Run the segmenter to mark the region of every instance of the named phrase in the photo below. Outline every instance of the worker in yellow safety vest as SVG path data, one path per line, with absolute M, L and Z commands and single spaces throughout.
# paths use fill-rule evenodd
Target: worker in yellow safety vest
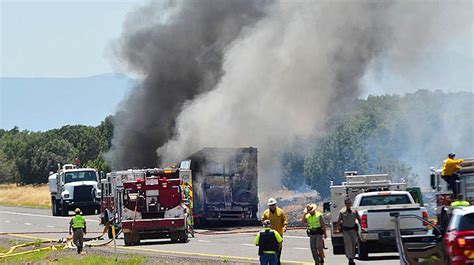
M 457 199 L 450 204 L 451 207 L 463 207 L 470 206 L 470 203 L 467 201 L 463 199 L 463 195 L 462 194 L 458 194 Z
M 270 220 L 271 224 L 271 229 L 275 230 L 276 231 L 280 234 L 282 238 L 287 229 L 288 221 L 288 220 L 284 212 L 281 208 L 277 207 L 277 202 L 275 198 L 269 198 L 267 203 L 268 207 L 264 212 L 262 216 L 262 221 L 269 220 Z M 277 264 L 280 265 L 281 263 L 282 244 L 280 244 L 280 248 L 277 254 L 278 260 Z
M 75 216 L 71 219 L 69 229 L 69 235 L 73 234 L 73 242 L 74 244 L 77 248 L 77 254 L 81 254 L 83 248 L 84 236 L 87 233 L 86 228 L 86 222 L 85 218 L 81 215 L 81 211 L 78 207 L 75 210 Z M 72 229 L 73 233 L 71 231 Z
M 301 220 L 303 223 L 307 225 L 307 234 L 310 239 L 310 247 L 315 264 L 324 264 L 323 239 L 323 237 L 327 239 L 326 226 L 322 214 L 316 210 L 317 208 L 316 204 L 308 204 L 304 210 L 304 214 Z
M 258 252 L 261 265 L 277 265 L 278 261 L 277 253 L 278 253 L 281 244 L 283 240 L 280 234 L 275 230 L 271 229 L 271 220 L 264 220 L 263 223 L 264 231 L 257 233 L 255 240 L 255 245 L 259 247 Z

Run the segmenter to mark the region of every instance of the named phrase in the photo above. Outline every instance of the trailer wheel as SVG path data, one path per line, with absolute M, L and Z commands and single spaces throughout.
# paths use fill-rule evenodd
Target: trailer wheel
M 359 239 L 358 242 L 357 246 L 358 252 L 358 258 L 361 260 L 367 260 L 368 258 L 368 248 L 367 243 L 363 242 Z

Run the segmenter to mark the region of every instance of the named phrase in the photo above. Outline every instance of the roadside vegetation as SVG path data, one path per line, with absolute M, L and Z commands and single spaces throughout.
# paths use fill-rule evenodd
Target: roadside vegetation
M 47 185 L 28 185 L 18 186 L 14 184 L 4 184 L 0 186 L 0 205 L 17 206 L 29 207 L 38 208 L 50 208 L 50 194 Z
M 86 248 L 84 253 L 80 255 L 76 254 L 76 249 L 59 249 L 54 250 L 50 249 L 38 251 L 41 248 L 51 246 L 51 243 L 41 243 L 40 241 L 28 242 L 21 240 L 20 241 L 9 239 L 5 237 L 0 237 L 0 264 L 32 264 L 77 265 L 94 265 L 98 264 L 105 265 L 145 265 L 178 264 L 190 265 L 193 264 L 214 265 L 233 264 L 248 264 L 248 262 L 237 261 L 233 261 L 223 257 L 220 259 L 208 259 L 196 257 L 182 256 L 160 256 L 155 254 L 151 255 L 126 253 L 120 252 L 116 253 L 110 248 Z M 19 244 L 30 243 L 32 244 L 16 250 L 12 253 L 20 253 L 29 251 L 30 253 L 7 257 L 2 257 L 4 253 L 8 252 L 12 246 L 19 245 Z

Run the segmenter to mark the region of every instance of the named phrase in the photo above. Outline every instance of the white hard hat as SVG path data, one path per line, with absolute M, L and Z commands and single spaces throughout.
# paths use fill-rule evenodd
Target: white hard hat
M 275 205 L 277 202 L 275 198 L 269 198 L 267 204 L 268 206 Z

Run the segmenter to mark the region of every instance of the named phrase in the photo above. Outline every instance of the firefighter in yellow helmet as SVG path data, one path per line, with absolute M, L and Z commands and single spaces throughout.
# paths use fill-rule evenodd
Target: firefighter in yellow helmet
M 73 234 L 73 242 L 74 244 L 77 248 L 77 254 L 81 254 L 83 248 L 84 236 L 87 233 L 86 228 L 86 222 L 85 218 L 81 215 L 81 211 L 78 207 L 75 210 L 75 216 L 71 219 L 69 229 L 69 235 Z M 73 232 L 70 231 L 72 230 Z

